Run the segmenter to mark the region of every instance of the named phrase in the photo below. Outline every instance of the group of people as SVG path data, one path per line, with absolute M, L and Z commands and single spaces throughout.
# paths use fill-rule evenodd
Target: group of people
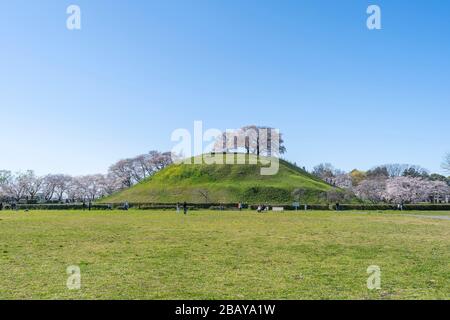
M 184 204 L 177 203 L 176 206 L 176 212 L 178 213 L 182 212 L 181 211 L 182 208 L 185 215 L 188 213 L 188 206 L 186 202 L 182 203 Z M 269 207 L 265 205 L 259 205 L 257 211 L 260 212 L 265 211 L 269 211 Z M 244 209 L 244 204 L 240 202 L 237 204 L 237 208 L 240 212 L 241 211 Z M 222 204 L 219 208 L 221 210 L 225 210 L 225 208 Z
M 265 213 L 265 211 L 269 211 L 269 206 L 263 205 L 259 205 L 257 208 L 257 212 L 260 213 L 264 211 Z
M 85 209 L 87 208 L 90 212 L 92 208 L 92 203 L 90 200 L 86 206 L 86 202 L 84 201 L 83 200 L 82 207 L 83 211 L 87 210 Z
M 188 213 L 188 207 L 186 202 L 185 201 L 182 205 L 183 211 L 185 215 Z M 176 209 L 177 213 L 180 213 L 181 206 L 180 203 L 177 203 L 176 205 Z
M 181 212 L 181 208 L 182 208 L 185 215 L 188 213 L 188 207 L 187 202 L 182 203 L 184 204 L 177 203 L 176 206 L 176 212 L 179 213 Z M 242 211 L 243 207 L 244 207 L 242 203 L 240 201 L 237 206 L 238 210 L 241 211 Z M 225 207 L 221 205 L 220 208 L 220 210 L 225 210 Z
M 18 206 L 17 208 L 17 203 L 13 202 L 11 204 L 10 202 L 9 208 L 12 210 L 17 210 Z M 0 202 L 0 211 L 1 211 L 6 208 L 8 207 L 4 206 L 3 202 Z

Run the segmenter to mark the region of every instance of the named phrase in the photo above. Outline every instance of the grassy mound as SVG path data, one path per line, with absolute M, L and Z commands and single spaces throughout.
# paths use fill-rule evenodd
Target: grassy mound
M 280 160 L 278 174 L 266 176 L 261 175 L 261 167 L 267 167 L 268 158 L 262 157 L 257 160 L 255 156 L 246 156 L 246 164 L 206 164 L 203 158 L 195 158 L 202 164 L 174 164 L 164 169 L 148 179 L 126 190 L 120 192 L 102 200 L 103 203 L 118 203 L 126 201 L 136 203 L 172 203 L 186 201 L 190 203 L 233 203 L 242 202 L 252 204 L 262 203 L 281 204 L 290 204 L 295 200 L 291 193 L 296 189 L 304 189 L 304 195 L 300 198 L 301 202 L 314 203 L 325 203 L 324 193 L 332 187 L 301 169 L 285 161 Z M 258 164 L 248 164 L 255 162 Z

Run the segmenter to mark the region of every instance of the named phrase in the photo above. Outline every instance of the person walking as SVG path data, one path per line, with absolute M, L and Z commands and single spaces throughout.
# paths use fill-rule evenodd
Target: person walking
M 186 215 L 188 210 L 187 203 L 185 202 L 184 201 L 183 206 L 184 214 Z

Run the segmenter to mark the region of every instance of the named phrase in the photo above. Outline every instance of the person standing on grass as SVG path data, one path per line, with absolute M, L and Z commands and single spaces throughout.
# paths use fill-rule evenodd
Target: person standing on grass
M 86 208 L 86 204 L 84 200 L 83 201 L 82 205 L 82 209 L 84 212 Z
M 0 202 L 0 211 L 4 210 L 3 209 L 3 204 L 4 203 Z
M 180 205 L 177 201 L 176 208 L 176 213 L 179 214 L 180 212 Z
M 238 206 L 239 211 L 242 211 L 242 203 L 240 202 L 239 201 Z
M 88 206 L 88 210 L 91 211 L 92 206 L 92 202 L 90 201 L 89 200 Z
M 186 215 L 188 210 L 187 203 L 185 202 L 184 201 L 183 206 L 184 214 Z

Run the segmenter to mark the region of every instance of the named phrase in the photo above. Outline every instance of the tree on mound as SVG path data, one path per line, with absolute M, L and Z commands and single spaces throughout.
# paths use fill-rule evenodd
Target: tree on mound
M 278 156 L 285 153 L 286 149 L 282 135 L 277 129 L 266 126 L 249 125 L 237 130 L 228 130 L 218 137 L 214 146 L 214 152 L 235 152 L 244 151 L 248 154 L 254 154 L 258 156 L 262 155 L 270 157 L 273 156 Z

